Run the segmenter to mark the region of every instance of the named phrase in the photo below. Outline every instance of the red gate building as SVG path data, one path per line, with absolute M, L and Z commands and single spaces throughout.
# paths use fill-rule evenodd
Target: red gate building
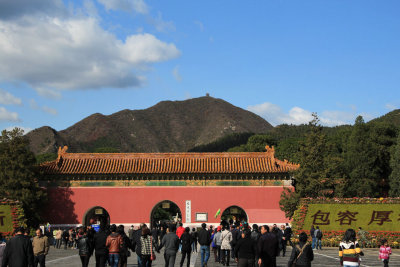
M 199 225 L 204 222 L 216 225 L 221 219 L 221 215 L 227 214 L 241 216 L 250 223 L 265 224 L 289 222 L 279 207 L 280 196 L 285 186 L 292 188 L 290 172 L 298 169 L 299 165 L 276 159 L 274 155 L 274 148 L 267 147 L 267 152 L 215 153 L 66 153 L 67 148 L 59 149 L 57 160 L 40 165 L 42 175 L 41 182 L 48 189 L 49 205 L 45 210 L 44 218 L 53 225 L 77 225 L 94 223 L 93 218 L 102 217 L 115 224 L 136 225 L 143 222 L 150 223 L 156 207 L 168 209 L 173 205 L 178 216 L 185 225 Z

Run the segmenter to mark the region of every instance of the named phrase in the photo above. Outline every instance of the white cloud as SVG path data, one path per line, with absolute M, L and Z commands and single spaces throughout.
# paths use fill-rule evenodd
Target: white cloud
M 128 11 L 126 12 L 134 11 L 141 14 L 147 14 L 149 9 L 149 8 L 146 3 L 142 0 L 98 0 L 98 2 L 102 4 L 106 9 L 107 10 L 119 10 Z
M 18 113 L 14 112 L 11 112 L 7 110 L 3 107 L 0 107 L 0 121 L 12 121 L 16 122 L 20 121 Z
M 121 47 L 121 51 L 124 55 L 126 60 L 133 64 L 138 65 L 148 63 L 153 63 L 163 61 L 180 56 L 180 52 L 175 46 L 174 44 L 167 44 L 159 40 L 154 36 L 150 34 L 136 34 L 138 35 L 133 35 L 127 38 L 125 44 Z
M 29 127 L 15 126 L 10 126 L 6 128 L 5 129 L 5 130 L 10 131 L 11 131 L 15 128 L 18 128 L 23 130 L 24 131 L 24 135 L 33 130 L 34 129 Z
M 323 111 L 321 114 L 320 118 L 321 124 L 331 126 L 349 124 L 353 124 L 357 115 L 356 114 L 355 112 L 339 111 Z
M 250 111 L 255 113 L 264 118 L 273 125 L 286 124 L 292 124 L 296 125 L 303 124 L 307 124 L 313 119 L 312 112 L 304 109 L 300 107 L 294 107 L 290 109 L 287 113 L 279 106 L 272 103 L 266 102 L 261 104 L 250 106 L 247 109 Z M 322 111 L 318 116 L 322 125 L 329 126 L 334 126 L 346 124 L 353 124 L 356 118 L 359 114 L 356 113 L 356 110 L 346 111 L 341 111 L 336 110 L 332 111 Z M 372 116 L 368 114 L 361 114 L 365 119 L 366 121 L 372 118 Z
M 100 23 L 96 18 L 84 16 L 67 17 L 63 18 L 47 16 L 31 16 L 25 15 L 17 21 L 0 19 L 0 72 L 0 80 L 25 82 L 35 89 L 41 95 L 53 98 L 61 97 L 57 90 L 112 88 L 128 88 L 142 85 L 146 78 L 140 72 L 148 68 L 148 64 L 169 60 L 180 56 L 180 52 L 173 43 L 166 43 L 149 34 L 142 34 L 130 35 L 124 40 L 119 40 L 116 36 L 100 27 Z
M 9 105 L 20 105 L 22 104 L 22 100 L 21 99 L 14 96 L 8 92 L 0 88 L 0 104 Z
M 249 107 L 247 109 L 259 115 L 264 118 L 273 125 L 277 125 L 285 123 L 286 124 L 299 124 L 308 123 L 312 118 L 312 113 L 303 109 L 299 107 L 294 107 L 288 112 L 290 113 L 285 113 L 278 105 L 267 102 Z
M 174 77 L 178 82 L 182 81 L 182 77 L 179 72 L 179 66 L 177 66 L 173 69 L 172 73 Z

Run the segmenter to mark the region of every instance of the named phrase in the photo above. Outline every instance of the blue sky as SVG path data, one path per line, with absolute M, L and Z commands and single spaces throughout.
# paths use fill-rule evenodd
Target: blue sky
M 202 96 L 206 93 L 258 114 L 274 125 L 282 123 L 308 123 L 312 112 L 317 112 L 324 125 L 352 124 L 357 115 L 363 115 L 367 121 L 400 107 L 400 28 L 400 1 L 199 1 L 93 0 L 80 1 L 59 0 L 0 0 L 0 129 L 18 126 L 28 130 L 46 125 L 61 130 L 96 112 L 108 115 L 123 109 L 144 109 L 164 100 L 181 100 Z

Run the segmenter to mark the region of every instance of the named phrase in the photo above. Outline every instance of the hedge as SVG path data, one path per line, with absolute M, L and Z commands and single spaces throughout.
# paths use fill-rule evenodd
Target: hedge
M 300 201 L 299 207 L 295 212 L 293 218 L 292 227 L 296 237 L 303 230 L 308 234 L 312 224 L 318 225 L 324 234 L 322 241 L 323 246 L 338 246 L 343 237 L 346 230 L 352 228 L 357 231 L 360 226 L 367 231 L 366 240 L 362 240 L 363 246 L 368 247 L 379 247 L 380 241 L 384 238 L 388 240 L 392 247 L 399 248 L 400 238 L 400 198 L 334 198 L 330 199 L 326 198 L 319 198 L 315 199 L 309 198 L 305 198 Z

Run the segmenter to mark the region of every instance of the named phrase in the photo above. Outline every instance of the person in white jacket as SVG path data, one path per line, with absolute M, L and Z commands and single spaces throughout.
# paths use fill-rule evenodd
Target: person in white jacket
M 223 230 L 221 233 L 221 263 L 225 266 L 229 266 L 230 257 L 231 245 L 232 237 L 232 233 L 228 230 L 227 226 L 225 226 L 224 225 Z
M 3 254 L 4 256 L 4 251 L 6 246 L 6 242 L 4 242 L 1 232 L 0 235 L 0 265 L 2 264 Z

